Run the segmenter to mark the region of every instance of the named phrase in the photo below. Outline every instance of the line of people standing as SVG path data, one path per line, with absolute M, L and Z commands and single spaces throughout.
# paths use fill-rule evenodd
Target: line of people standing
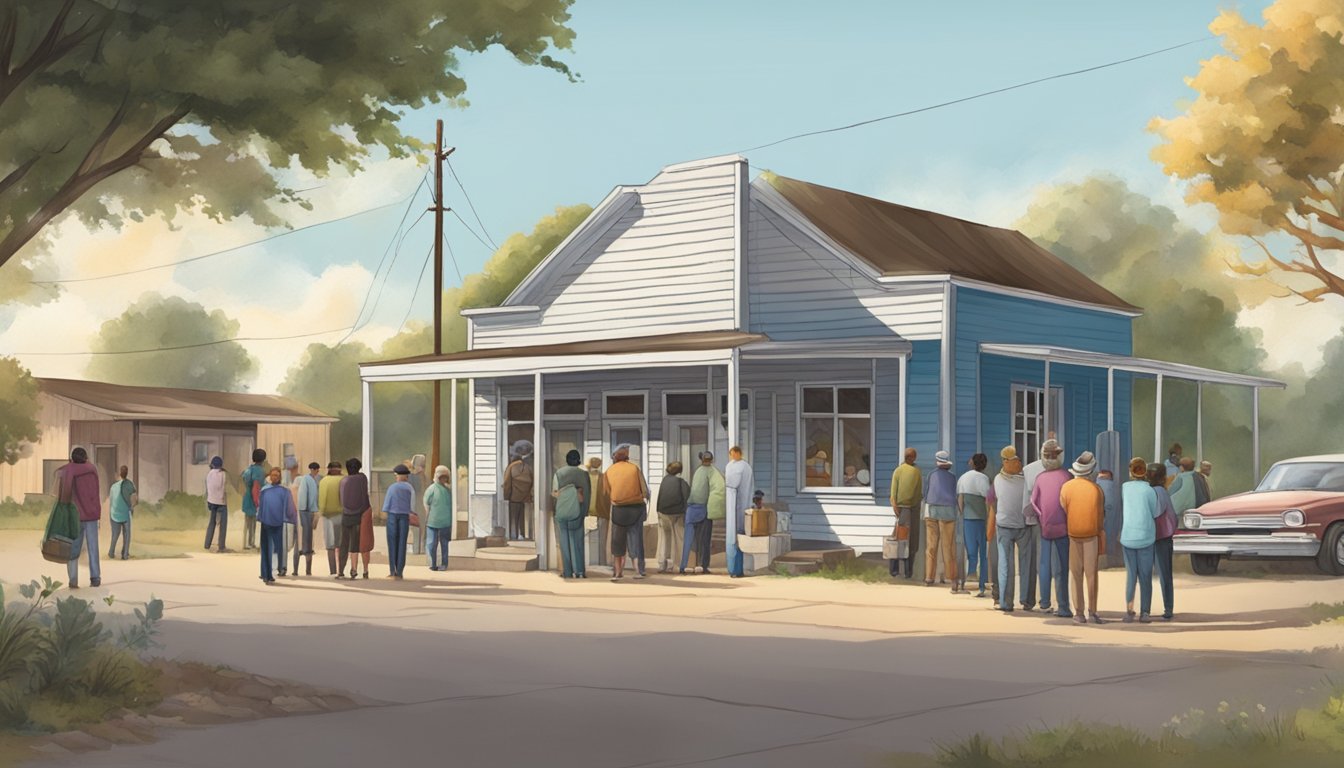
M 925 477 L 916 467 L 917 450 L 907 449 L 903 463 L 893 473 L 890 500 L 897 521 L 891 537 L 897 557 L 889 557 L 889 573 L 914 579 L 913 562 L 921 527 L 925 541 L 925 585 L 934 586 L 941 560 L 944 584 L 951 583 L 952 593 L 969 593 L 965 585 L 968 573 L 976 573 L 979 597 L 993 597 L 998 611 L 1038 610 L 1047 613 L 1083 624 L 1104 624 L 1098 612 L 1098 571 L 1112 530 L 1126 562 L 1126 621 L 1150 622 L 1154 570 L 1163 600 L 1163 620 L 1175 616 L 1172 541 L 1183 504 L 1193 508 L 1209 498 L 1190 459 L 1184 459 L 1179 483 L 1170 482 L 1166 466 L 1136 458 L 1130 464 L 1130 479 L 1120 488 L 1123 514 L 1116 512 L 1117 491 L 1110 471 L 1098 470 L 1095 455 L 1085 450 L 1066 468 L 1061 445 L 1052 438 L 1042 443 L 1040 459 L 1024 467 L 1013 445 L 1000 450 L 1001 469 L 992 480 L 985 474 L 989 458 L 980 452 L 971 457 L 969 470 L 958 478 L 951 473 L 952 460 L 945 450 L 935 456 L 936 468 Z M 921 506 L 924 510 L 923 525 L 918 527 Z

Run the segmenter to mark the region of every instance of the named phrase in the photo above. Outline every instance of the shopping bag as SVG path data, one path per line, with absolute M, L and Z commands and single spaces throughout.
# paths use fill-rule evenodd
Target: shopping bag
M 58 563 L 67 563 L 74 557 L 74 544 L 79 535 L 80 526 L 78 510 L 70 500 L 64 477 L 62 477 L 58 499 L 54 505 L 46 526 L 41 546 L 42 556 L 48 561 Z
M 883 559 L 900 560 L 906 559 L 909 555 L 909 543 L 908 539 L 901 539 L 894 537 L 884 537 L 883 542 Z

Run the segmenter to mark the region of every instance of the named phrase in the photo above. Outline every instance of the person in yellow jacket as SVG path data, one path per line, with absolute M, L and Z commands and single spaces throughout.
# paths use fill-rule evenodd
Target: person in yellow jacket
M 908 552 L 906 558 L 890 559 L 889 572 L 892 577 L 900 575 L 902 562 L 904 566 L 904 576 L 908 579 L 913 578 L 913 559 L 918 546 L 918 513 L 923 494 L 923 479 L 916 465 L 917 453 L 916 448 L 907 448 L 904 455 L 904 462 L 893 471 L 890 494 L 890 500 L 896 520 L 893 535 L 898 541 L 908 542 Z
M 1070 548 L 1069 565 L 1073 582 L 1073 602 L 1075 623 L 1086 624 L 1089 618 L 1096 624 L 1104 623 L 1097 613 L 1099 555 L 1104 553 L 1104 528 L 1105 502 L 1103 490 L 1092 479 L 1097 466 L 1093 452 L 1084 451 L 1069 469 L 1074 478 L 1064 483 L 1060 492 L 1060 501 L 1065 514 Z M 1086 576 L 1088 601 L 1084 602 L 1083 582 Z
M 340 522 L 343 510 L 339 493 L 340 482 L 342 478 L 342 464 L 338 461 L 330 461 L 327 467 L 327 475 L 320 479 L 318 493 L 318 511 L 321 516 L 324 541 L 329 563 L 330 574 L 334 576 L 338 573 L 336 552 L 339 545 Z

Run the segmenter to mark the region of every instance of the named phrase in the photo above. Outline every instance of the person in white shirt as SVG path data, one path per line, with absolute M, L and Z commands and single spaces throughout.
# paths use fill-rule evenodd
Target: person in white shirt
M 987 455 L 976 452 L 969 462 L 971 469 L 958 478 L 956 490 L 958 507 L 962 514 L 966 557 L 966 574 L 977 573 L 979 590 L 975 597 L 986 598 L 986 584 L 989 579 L 990 566 L 987 539 L 987 498 L 990 494 L 990 480 L 984 473 L 988 463 Z
M 1028 560 L 1035 557 L 1026 546 L 1029 536 L 1024 510 L 1028 509 L 1021 461 L 1014 446 L 1006 446 L 1000 453 L 1003 464 L 1002 470 L 993 480 L 987 501 L 988 514 L 995 515 L 1000 591 L 999 609 L 1005 612 L 1013 612 L 1015 565 L 1021 582 L 1021 590 L 1025 596 L 1028 580 Z
M 205 486 L 207 506 L 209 517 L 204 546 L 207 551 L 211 549 L 217 524 L 219 531 L 218 551 L 222 553 L 226 551 L 226 538 L 228 519 L 228 512 L 226 504 L 226 474 L 223 468 L 223 459 L 219 455 L 211 458 L 210 469 L 206 475 Z
M 743 458 L 742 448 L 734 445 L 729 451 L 729 462 L 726 467 L 724 475 L 727 496 L 726 509 L 728 514 L 734 514 L 735 526 L 730 526 L 729 533 L 744 533 L 746 511 L 750 506 L 755 483 L 752 468 Z M 744 557 L 737 544 L 735 536 L 729 535 L 726 541 L 727 567 L 730 577 L 736 578 L 744 575 Z

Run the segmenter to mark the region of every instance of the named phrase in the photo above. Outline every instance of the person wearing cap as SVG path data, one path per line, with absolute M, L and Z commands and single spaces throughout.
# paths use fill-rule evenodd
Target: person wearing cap
M 744 458 L 743 449 L 735 444 L 729 450 L 729 462 L 724 473 L 726 496 L 726 509 L 733 512 L 735 523 L 732 531 L 739 535 L 745 532 L 746 520 L 746 511 L 750 506 L 749 491 L 753 490 L 755 485 L 752 467 Z M 744 576 L 744 557 L 735 535 L 726 538 L 726 555 L 727 567 L 730 577 L 737 578 Z
M 647 505 L 650 495 L 642 470 L 629 459 L 629 445 L 620 445 L 612 453 L 612 465 L 602 477 L 607 494 L 611 500 L 611 518 L 613 529 L 611 537 L 611 550 L 614 560 L 613 582 L 623 579 L 625 556 L 630 551 L 632 563 L 637 568 L 636 579 L 645 579 L 643 556 L 643 521 L 647 516 Z
M 501 488 L 503 497 L 508 504 L 509 526 L 509 536 L 511 540 L 525 540 L 529 538 L 529 525 L 526 512 L 527 504 L 533 502 L 534 482 L 533 468 L 525 459 L 532 451 L 531 442 L 524 440 L 519 440 L 510 449 L 510 460 L 505 469 Z
M 903 564 L 905 579 L 913 578 L 913 563 L 918 546 L 917 509 L 923 496 L 923 479 L 916 465 L 917 451 L 911 447 L 904 451 L 904 462 L 893 471 L 890 489 L 890 502 L 896 519 L 892 534 L 895 539 L 907 542 L 908 550 L 905 558 L 891 560 L 889 564 L 889 576 L 898 577 Z
M 665 475 L 661 482 L 656 506 L 658 514 L 659 532 L 657 553 L 659 564 L 659 573 L 671 573 L 673 562 L 680 562 L 682 558 L 682 545 L 685 538 L 685 517 L 690 494 L 690 484 L 681 477 L 683 466 L 680 461 L 674 461 L 667 466 Z
M 449 563 L 449 544 L 453 522 L 453 511 L 451 481 L 451 471 L 446 465 L 438 465 L 434 471 L 434 481 L 425 490 L 421 498 L 425 511 L 425 520 L 428 533 L 428 558 L 431 571 L 446 571 Z
M 944 574 L 952 583 L 952 592 L 958 592 L 960 587 L 960 576 L 957 570 L 955 553 L 957 513 L 956 500 L 956 477 L 951 471 L 952 463 L 949 452 L 940 449 L 935 455 L 935 468 L 925 480 L 924 502 L 928 505 L 928 515 L 924 521 L 926 537 L 925 566 L 925 586 L 933 586 L 937 573 L 939 550 L 943 557 Z
M 1072 478 L 1063 485 L 1060 492 L 1060 502 L 1066 518 L 1067 533 L 1070 550 L 1068 560 L 1073 581 L 1073 605 L 1076 623 L 1087 624 L 1089 616 L 1094 624 L 1102 624 L 1097 608 L 1099 555 L 1104 552 L 1103 534 L 1104 530 L 1105 500 L 1103 491 L 1092 479 L 1096 466 L 1094 453 L 1085 450 L 1076 460 L 1069 471 Z M 1084 599 L 1084 579 L 1088 588 Z
M 1029 499 L 1030 507 L 1038 519 L 1042 545 L 1039 555 L 1038 578 L 1041 610 L 1063 618 L 1074 618 L 1070 606 L 1069 583 L 1069 562 L 1070 546 L 1067 523 L 1060 495 L 1063 486 L 1072 479 L 1070 472 L 1063 468 L 1062 449 L 1057 441 L 1047 440 L 1042 446 L 1042 471 L 1036 476 Z M 1055 610 L 1051 611 L 1051 590 L 1054 586 Z
M 573 578 L 586 579 L 586 563 L 584 543 L 585 518 L 591 493 L 589 474 L 580 465 L 582 456 L 578 450 L 569 450 L 565 458 L 566 466 L 559 468 L 554 474 L 552 482 L 552 492 L 562 569 L 562 578 Z
M 209 552 L 214 541 L 214 537 L 217 525 L 219 532 L 219 543 L 218 550 L 221 554 L 226 551 L 226 538 L 228 519 L 226 488 L 227 476 L 223 468 L 223 459 L 219 456 L 213 456 L 205 480 L 205 491 L 207 510 L 209 516 L 205 538 L 204 549 Z
M 990 568 L 986 535 L 988 511 L 987 502 L 990 486 L 989 478 L 983 473 L 988 465 L 988 457 L 982 453 L 975 453 L 968 463 L 970 468 L 957 481 L 957 505 L 963 521 L 966 561 L 966 574 L 976 572 L 978 580 L 977 598 L 986 598 L 986 584 L 989 579 Z
M 260 556 L 261 560 L 260 577 L 266 585 L 274 584 L 276 574 L 285 575 L 286 554 L 283 549 L 283 529 L 286 524 L 297 519 L 297 513 L 290 490 L 282 484 L 282 470 L 278 467 L 272 467 L 267 475 L 267 484 L 258 492 L 257 519 L 261 528 Z
M 350 580 L 359 577 L 359 561 L 361 553 L 366 552 L 362 534 L 362 527 L 366 512 L 372 512 L 368 478 L 362 471 L 362 462 L 357 458 L 352 457 L 345 462 L 346 476 L 340 478 L 338 488 L 341 507 L 341 535 L 337 579 L 344 579 L 347 560 L 350 565 Z M 365 556 L 364 579 L 369 578 L 368 560 Z
M 703 451 L 697 455 L 701 465 L 693 475 L 685 519 L 685 533 L 679 573 L 685 574 L 690 552 L 695 549 L 702 574 L 709 574 L 713 520 L 722 519 L 726 504 L 726 491 L 724 478 L 714 465 L 714 457 L 711 451 Z
M 1028 560 L 1035 556 L 1026 546 L 1030 536 L 1026 520 L 1027 500 L 1025 494 L 1025 480 L 1022 473 L 1022 463 L 1015 447 L 1010 445 L 1001 450 L 1002 469 L 991 484 L 990 495 L 987 499 L 988 513 L 994 517 L 998 552 L 998 575 L 1000 587 L 999 609 L 1004 612 L 1014 612 L 1015 584 L 1025 598 L 1029 576 Z
M 410 468 L 403 464 L 399 464 L 392 469 L 397 479 L 385 492 L 382 510 L 387 516 L 386 528 L 390 577 L 399 580 L 404 579 L 404 569 L 406 564 L 410 515 L 412 510 L 414 490 L 409 480 Z
M 1170 621 L 1173 617 L 1174 608 L 1173 539 L 1180 517 L 1165 486 L 1167 478 L 1164 465 L 1153 463 L 1148 465 L 1146 478 L 1156 494 L 1159 514 L 1155 522 L 1154 563 L 1163 600 L 1164 611 L 1161 618 L 1165 621 Z M 1182 462 L 1189 462 L 1193 467 L 1193 460 L 1185 457 Z
M 1123 519 L 1120 537 L 1126 568 L 1126 605 L 1125 624 L 1135 621 L 1134 601 L 1137 586 L 1140 597 L 1140 611 L 1138 621 L 1149 624 L 1152 598 L 1152 576 L 1155 556 L 1156 520 L 1162 513 L 1154 487 L 1147 480 L 1148 465 L 1143 458 L 1135 457 L 1130 462 L 1129 470 L 1130 480 L 1122 485 L 1122 511 Z
M 333 460 L 327 464 L 327 474 L 319 480 L 318 507 L 323 529 L 323 538 L 329 564 L 330 575 L 343 578 L 344 564 L 338 570 L 337 551 L 342 542 L 343 534 L 343 509 L 340 496 L 340 486 L 342 478 L 342 466 L 340 462 Z
M 245 516 L 244 543 L 244 550 L 256 548 L 257 521 L 256 517 L 260 491 L 267 479 L 268 474 L 264 466 L 268 453 L 263 449 L 258 448 L 252 451 L 252 463 L 242 474 L 240 478 L 243 484 L 242 497 L 242 509 Z
M 293 574 L 298 576 L 301 555 L 306 561 L 305 575 L 312 575 L 313 540 L 316 521 L 320 514 L 319 507 L 319 474 L 322 466 L 316 462 L 311 462 L 307 465 L 308 473 L 297 478 L 297 494 L 296 505 L 299 521 L 299 532 L 297 544 L 294 549 Z

